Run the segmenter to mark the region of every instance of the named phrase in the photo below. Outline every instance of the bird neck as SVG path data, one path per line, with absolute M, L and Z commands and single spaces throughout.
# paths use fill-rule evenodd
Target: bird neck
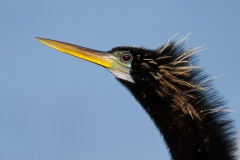
M 149 88 L 145 88 L 125 81 L 119 80 L 123 85 L 127 87 L 149 115 L 163 136 L 173 160 L 205 160 L 209 159 L 214 160 L 214 159 L 221 160 L 229 160 L 234 159 L 233 151 L 235 150 L 234 146 L 234 140 L 229 136 L 233 133 L 228 129 L 231 128 L 231 121 L 226 120 L 222 119 L 223 113 L 215 112 L 209 112 L 205 114 L 201 112 L 210 107 L 215 108 L 201 99 L 210 98 L 198 93 L 200 98 L 195 99 L 195 101 L 191 102 L 196 110 L 197 114 L 201 115 L 200 119 L 194 118 L 190 115 L 185 113 L 178 109 L 171 107 L 174 98 L 171 94 L 168 97 L 162 98 L 155 94 L 154 89 Z M 215 107 L 221 105 L 221 101 L 213 101 Z

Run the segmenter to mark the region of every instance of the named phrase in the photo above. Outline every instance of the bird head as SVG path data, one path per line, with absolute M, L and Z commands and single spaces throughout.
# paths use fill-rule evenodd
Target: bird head
M 39 41 L 57 50 L 71 55 L 91 62 L 99 65 L 104 67 L 114 74 L 117 79 L 124 81 L 128 83 L 137 83 L 143 86 L 145 85 L 149 86 L 153 85 L 153 87 L 157 86 L 161 88 L 171 87 L 172 80 L 175 83 L 179 83 L 178 82 L 184 85 L 184 82 L 180 82 L 179 79 L 183 79 L 189 77 L 190 75 L 189 73 L 193 67 L 189 64 L 189 59 L 195 51 L 194 49 L 190 50 L 186 50 L 181 47 L 182 43 L 178 43 L 176 44 L 172 41 L 170 41 L 159 48 L 155 50 L 145 49 L 147 48 L 127 47 L 116 47 L 108 51 L 99 51 L 80 46 L 54 40 L 47 39 L 41 38 L 35 38 Z M 167 90 L 163 91 L 167 93 Z
M 181 92 L 180 88 L 186 87 L 195 88 L 197 87 L 190 83 L 189 84 L 189 79 L 191 79 L 190 73 L 194 67 L 190 62 L 190 59 L 194 56 L 192 56 L 196 51 L 196 49 L 186 49 L 181 46 L 183 45 L 182 41 L 177 43 L 170 41 L 155 50 L 152 50 L 144 48 L 132 47 L 128 46 L 116 47 L 108 51 L 100 51 L 59 41 L 42 38 L 35 38 L 44 44 L 57 50 L 85 60 L 86 60 L 104 67 L 114 74 L 116 78 L 123 82 L 128 83 L 137 84 L 142 87 L 150 87 L 157 91 L 162 96 L 171 94 L 171 92 Z M 179 87 L 173 87 L 175 86 L 181 86 Z

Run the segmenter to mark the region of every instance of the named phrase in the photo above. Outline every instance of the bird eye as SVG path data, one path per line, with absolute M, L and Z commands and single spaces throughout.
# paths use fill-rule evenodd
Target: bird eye
M 127 52 L 128 53 L 123 53 L 121 56 L 121 60 L 124 62 L 131 62 L 133 57 L 132 56 L 131 54 Z

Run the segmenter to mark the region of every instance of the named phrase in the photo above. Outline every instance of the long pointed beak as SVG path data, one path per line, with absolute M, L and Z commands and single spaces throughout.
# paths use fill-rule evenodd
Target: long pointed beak
M 104 67 L 107 68 L 111 68 L 113 64 L 113 58 L 109 53 L 95 50 L 79 46 L 63 42 L 53 40 L 42 38 L 35 38 L 42 43 L 59 51 L 62 52 L 66 53 L 79 58 L 86 60 Z

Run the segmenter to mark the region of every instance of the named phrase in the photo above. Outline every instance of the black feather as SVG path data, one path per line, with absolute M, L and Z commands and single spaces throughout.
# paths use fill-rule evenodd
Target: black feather
M 118 79 L 123 85 L 127 87 L 150 116 L 163 136 L 173 160 L 231 160 L 236 158 L 235 153 L 236 148 L 235 141 L 234 126 L 232 121 L 231 121 L 225 107 L 225 100 L 213 88 L 211 81 L 208 81 L 209 76 L 200 68 L 196 66 L 196 58 L 195 54 L 199 49 L 186 49 L 183 42 L 178 42 L 170 41 L 155 50 L 142 48 L 128 47 L 119 47 L 113 48 L 111 52 L 120 51 L 129 51 L 133 56 L 133 60 L 131 64 L 131 75 L 135 83 L 131 83 L 122 79 Z

